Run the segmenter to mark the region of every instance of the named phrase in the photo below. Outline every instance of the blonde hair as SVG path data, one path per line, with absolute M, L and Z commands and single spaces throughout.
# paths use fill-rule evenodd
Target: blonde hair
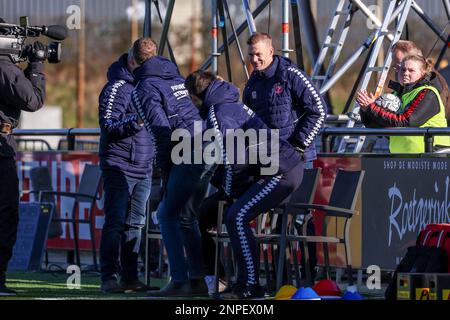
M 247 41 L 247 45 L 254 45 L 262 41 L 266 41 L 268 43 L 272 46 L 272 40 L 271 36 L 267 33 L 261 32 L 256 32 L 258 33 L 254 33 L 252 36 L 251 35 Z
M 418 55 L 423 56 L 422 50 L 418 48 L 416 44 L 414 42 L 405 40 L 399 40 L 394 44 L 392 48 L 392 52 L 398 50 L 408 55 Z
M 421 55 L 410 54 L 410 55 L 405 56 L 402 62 L 403 64 L 407 61 L 415 61 L 421 63 L 422 67 L 421 70 L 426 74 L 430 74 L 433 69 L 433 63 L 431 59 L 426 59 Z

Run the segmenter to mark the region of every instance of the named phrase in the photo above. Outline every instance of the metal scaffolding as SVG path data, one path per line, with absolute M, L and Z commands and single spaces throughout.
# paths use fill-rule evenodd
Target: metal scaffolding
M 391 48 L 401 37 L 405 30 L 408 16 L 414 11 L 433 32 L 442 43 L 442 47 L 435 66 L 438 66 L 450 43 L 450 33 L 443 29 L 413 0 L 389 0 L 387 8 L 381 17 L 377 17 L 364 0 L 338 0 L 323 42 L 319 47 L 315 21 L 311 8 L 311 0 L 283 0 L 279 1 L 261 0 L 253 12 L 248 0 L 241 0 L 244 19 L 235 29 L 236 18 L 230 15 L 228 0 L 211 0 L 211 52 L 208 58 L 201 64 L 200 69 L 210 69 L 217 74 L 219 59 L 224 56 L 227 69 L 228 80 L 233 81 L 230 53 L 231 45 L 236 44 L 242 69 L 248 80 L 249 74 L 238 37 L 247 29 L 250 36 L 257 31 L 255 19 L 268 8 L 270 21 L 271 3 L 281 4 L 281 23 L 280 28 L 281 54 L 286 57 L 293 51 L 300 68 L 304 68 L 303 59 L 303 44 L 313 67 L 311 75 L 313 81 L 318 87 L 321 94 L 327 95 L 330 89 L 359 61 L 364 62 L 345 104 L 344 113 L 349 111 L 346 123 L 346 127 L 361 126 L 358 120 L 359 107 L 354 100 L 357 90 L 366 89 L 373 75 L 377 75 L 375 92 L 379 95 L 384 88 L 392 59 Z M 368 30 L 368 37 L 347 58 L 342 57 L 354 16 L 359 12 L 374 24 L 375 30 Z M 176 61 L 167 38 L 175 0 L 169 0 L 168 7 L 163 23 L 163 31 L 161 36 L 159 53 L 164 54 L 165 43 L 167 44 L 171 58 Z M 346 151 L 351 143 L 354 152 L 360 152 L 364 138 L 351 139 L 345 136 L 339 143 L 339 151 Z M 146 0 L 146 21 L 144 35 L 151 35 L 150 8 L 153 2 L 160 16 L 157 0 Z M 450 24 L 450 0 L 442 0 L 443 8 L 442 10 Z M 292 29 L 295 42 L 295 50 L 289 49 L 289 36 Z M 289 7 L 293 16 L 290 17 Z M 222 45 L 219 40 L 221 34 Z

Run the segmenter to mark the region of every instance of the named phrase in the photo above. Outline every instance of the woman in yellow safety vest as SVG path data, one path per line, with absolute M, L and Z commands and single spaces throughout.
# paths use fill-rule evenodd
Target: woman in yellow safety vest
M 440 97 L 440 92 L 442 88 L 434 72 L 431 63 L 422 56 L 418 55 L 408 55 L 403 59 L 399 73 L 399 81 L 398 90 L 393 93 L 401 99 L 401 107 L 397 112 L 393 112 L 378 105 L 374 102 L 375 98 L 373 94 L 369 94 L 364 90 L 359 92 L 356 99 L 360 107 L 361 119 L 366 126 L 375 127 L 447 127 L 445 115 L 445 107 Z M 390 153 L 422 153 L 425 151 L 424 140 L 422 136 L 390 136 Z M 450 147 L 450 136 L 434 136 L 434 150 Z

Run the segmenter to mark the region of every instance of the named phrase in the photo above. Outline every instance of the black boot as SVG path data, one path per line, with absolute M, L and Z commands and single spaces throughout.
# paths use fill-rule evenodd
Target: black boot
M 191 297 L 208 296 L 208 290 L 206 285 L 203 279 L 191 279 L 191 280 L 183 282 L 171 280 L 167 285 L 160 290 L 154 291 L 147 291 L 147 296 L 152 297 Z
M 189 282 L 173 281 L 172 279 L 168 284 L 161 289 L 159 290 L 153 290 L 147 291 L 147 296 L 152 297 L 182 297 L 189 296 L 190 292 L 190 287 Z
M 199 278 L 195 279 L 191 279 L 189 280 L 190 284 L 190 291 L 192 295 L 197 296 L 205 296 L 205 297 L 209 296 L 208 292 L 208 288 L 205 282 L 204 278 Z

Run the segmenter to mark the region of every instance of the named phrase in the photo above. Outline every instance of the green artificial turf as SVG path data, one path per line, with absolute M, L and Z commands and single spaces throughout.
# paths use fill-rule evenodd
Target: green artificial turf
M 99 300 L 134 300 L 149 299 L 145 292 L 121 294 L 105 294 L 100 292 L 100 277 L 98 273 L 90 272 L 81 272 L 80 289 L 70 289 L 66 283 L 70 275 L 63 272 L 7 272 L 7 286 L 17 292 L 17 296 L 4 297 L 0 297 L 0 300 L 39 300 L 52 299 L 56 300 L 60 299 L 69 300 L 88 300 L 92 299 Z M 383 299 L 384 290 L 377 290 L 373 292 L 360 292 L 365 299 Z M 163 287 L 167 283 L 167 279 L 151 278 L 151 286 Z M 162 300 L 172 299 L 174 298 L 152 298 Z M 197 301 L 209 298 L 192 298 Z
M 0 297 L 0 300 L 7 299 L 122 299 L 141 299 L 145 297 L 145 292 L 121 294 L 104 294 L 100 292 L 100 279 L 99 274 L 90 272 L 81 274 L 80 285 L 80 289 L 70 289 L 67 284 L 67 280 L 70 275 L 60 272 L 8 272 L 7 277 L 7 286 L 17 292 L 17 296 L 9 297 Z M 151 285 L 160 287 L 164 286 L 167 281 L 166 279 L 151 279 Z

